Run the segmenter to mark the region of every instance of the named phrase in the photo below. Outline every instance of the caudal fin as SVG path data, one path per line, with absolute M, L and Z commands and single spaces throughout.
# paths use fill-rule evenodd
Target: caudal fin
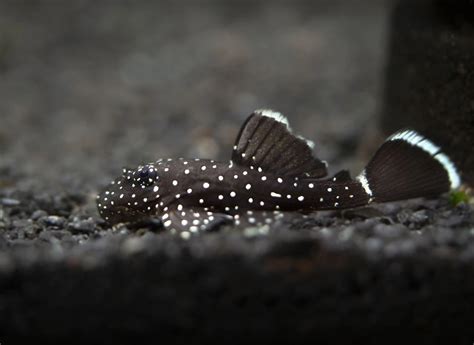
M 403 130 L 392 135 L 378 150 L 363 172 L 357 177 L 372 201 L 381 202 L 400 200 L 421 197 L 429 197 L 438 195 L 459 187 L 461 183 L 459 174 L 454 164 L 447 155 L 443 153 L 439 147 L 413 130 Z

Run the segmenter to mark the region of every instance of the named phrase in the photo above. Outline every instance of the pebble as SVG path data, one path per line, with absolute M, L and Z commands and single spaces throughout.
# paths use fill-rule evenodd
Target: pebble
M 426 209 L 413 212 L 413 211 L 408 209 L 404 209 L 397 214 L 397 220 L 401 223 L 411 228 L 418 228 L 422 227 L 427 224 L 431 220 L 430 215 Z
M 0 198 L 0 203 L 5 206 L 16 206 L 20 205 L 20 201 L 16 199 L 10 198 L 2 198 L 1 200 Z
M 46 217 L 48 215 L 46 211 L 42 210 L 37 210 L 32 213 L 31 218 L 32 220 L 36 221 L 43 217 Z
M 430 215 L 429 215 L 427 210 L 420 210 L 415 212 L 414 212 L 409 219 L 409 221 L 415 225 L 417 227 L 421 227 L 425 225 L 429 222 L 430 218 Z
M 90 233 L 94 231 L 95 227 L 95 223 L 93 219 L 89 218 L 84 220 L 79 220 L 75 219 L 71 224 L 70 222 L 68 227 L 70 231 L 73 233 Z
M 141 251 L 145 248 L 145 244 L 142 238 L 140 237 L 131 237 L 124 241 L 122 245 L 122 251 L 126 254 L 131 255 L 137 253 Z
M 51 215 L 53 216 L 47 216 L 40 219 L 46 226 L 50 226 L 61 227 L 66 223 L 66 219 L 63 217 L 57 216 Z
M 394 238 L 399 237 L 404 234 L 407 230 L 404 226 L 397 224 L 399 225 L 393 225 L 377 224 L 374 228 L 374 234 L 383 238 Z

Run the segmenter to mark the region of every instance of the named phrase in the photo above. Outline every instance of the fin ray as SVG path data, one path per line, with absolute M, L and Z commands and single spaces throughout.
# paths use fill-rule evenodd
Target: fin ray
M 439 147 L 413 130 L 402 130 L 389 137 L 376 153 L 363 172 L 357 178 L 361 183 L 367 193 L 377 202 L 393 201 L 419 197 L 428 197 L 435 196 L 456 188 L 460 186 L 460 178 L 453 162 L 443 153 Z
M 232 161 L 241 166 L 259 167 L 264 171 L 270 172 L 284 176 L 321 178 L 327 175 L 326 163 L 313 156 L 312 149 L 314 144 L 300 136 L 297 136 L 292 133 L 287 120 L 282 114 L 268 110 L 257 110 L 246 121 L 242 127 L 236 140 L 232 157 Z M 301 169 L 308 166 L 307 170 Z

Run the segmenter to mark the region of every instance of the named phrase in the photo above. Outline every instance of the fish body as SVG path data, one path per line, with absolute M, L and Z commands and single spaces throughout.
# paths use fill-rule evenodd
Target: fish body
M 414 131 L 408 130 L 397 132 L 384 143 L 361 174 L 353 179 L 346 170 L 327 179 L 327 164 L 313 155 L 313 143 L 293 134 L 286 118 L 279 113 L 267 110 L 253 112 L 244 124 L 238 136 L 229 162 L 200 159 L 163 159 L 131 169 L 124 169 L 122 176 L 115 179 L 97 198 L 99 212 L 108 223 L 134 222 L 153 217 L 161 219 L 165 228 L 183 233 L 193 233 L 210 229 L 224 223 L 268 224 L 282 216 L 283 212 L 354 208 L 371 203 L 438 195 L 460 185 L 460 178 L 453 163 L 437 146 Z

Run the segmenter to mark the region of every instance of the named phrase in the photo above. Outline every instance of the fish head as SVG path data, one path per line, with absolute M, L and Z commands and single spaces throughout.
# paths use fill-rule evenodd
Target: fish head
M 127 223 L 138 222 L 152 217 L 156 212 L 156 208 L 159 203 L 158 185 L 160 180 L 158 169 L 154 164 L 146 164 L 133 169 L 124 168 L 121 175 L 115 179 L 98 194 L 97 199 L 97 206 L 100 216 L 110 224 Z

